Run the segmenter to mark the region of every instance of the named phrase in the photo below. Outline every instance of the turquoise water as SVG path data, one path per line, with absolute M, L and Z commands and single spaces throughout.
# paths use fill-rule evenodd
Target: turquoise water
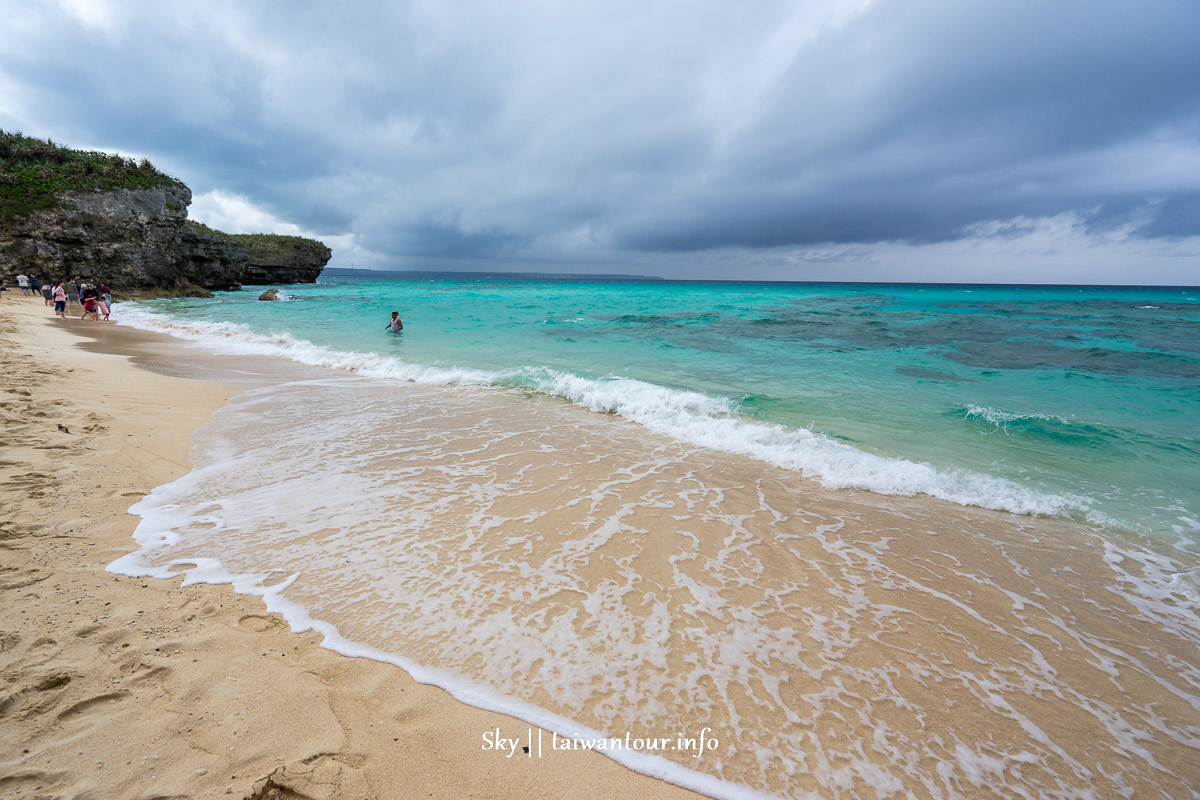
M 289 302 L 258 302 L 261 287 L 202 300 L 184 299 L 121 305 L 119 320 L 192 338 L 230 352 L 266 352 L 314 363 L 429 383 L 478 383 L 550 393 L 600 412 L 616 413 L 676 438 L 762 458 L 806 473 L 825 483 L 897 494 L 926 493 L 965 503 L 1017 511 L 1062 514 L 1195 540 L 1200 530 L 1200 289 L 649 282 L 560 282 L 353 278 L 286 287 Z M 397 336 L 383 331 L 391 310 L 400 311 L 406 330 Z

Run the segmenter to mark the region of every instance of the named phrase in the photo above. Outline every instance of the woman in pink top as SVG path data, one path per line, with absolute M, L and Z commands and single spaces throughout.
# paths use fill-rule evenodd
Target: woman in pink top
M 57 316 L 65 319 L 66 311 L 65 313 L 67 298 L 66 291 L 61 282 L 55 282 L 53 293 L 54 303 L 54 309 Z

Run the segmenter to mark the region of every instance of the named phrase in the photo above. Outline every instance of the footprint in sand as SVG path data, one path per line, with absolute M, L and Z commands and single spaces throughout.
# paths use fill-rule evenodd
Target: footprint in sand
M 65 709 L 57 715 L 57 719 L 61 720 L 82 714 L 98 705 L 117 702 L 128 696 L 130 692 L 123 690 L 102 694 L 76 703 Z
M 281 627 L 283 623 L 278 618 L 259 615 L 247 615 L 239 618 L 239 623 L 242 627 L 255 632 L 263 632 Z
M 63 687 L 71 682 L 73 676 L 67 673 L 54 673 L 43 678 L 33 685 L 34 690 L 40 692 L 44 692 Z
M 125 685 L 136 687 L 140 684 L 161 679 L 172 673 L 171 668 L 158 666 L 159 667 L 146 667 L 132 671 Z
M 51 710 L 60 700 L 64 690 L 71 682 L 75 676 L 64 672 L 50 672 L 37 677 L 17 690 L 0 700 L 0 718 L 13 715 L 20 719 L 27 719 L 41 715 Z
M 48 573 L 39 575 L 33 574 L 39 571 L 35 568 L 27 571 L 22 570 L 19 577 L 13 575 L 16 579 L 6 583 L 0 584 L 0 590 L 7 590 L 27 587 L 51 577 Z
M 25 473 L 13 476 L 3 483 L 7 486 L 12 486 L 22 491 L 23 494 L 29 494 L 34 491 L 40 491 L 40 487 L 47 486 L 52 480 L 52 476 L 36 471 Z
M 189 598 L 179 606 L 179 610 L 188 612 L 188 621 L 198 616 L 201 617 L 210 617 L 216 614 L 218 609 L 209 601 L 195 598 Z
M 346 756 L 321 753 L 298 761 L 282 765 L 258 780 L 246 800 L 271 800 L 275 798 L 330 797 L 366 796 L 369 789 L 363 774 Z
M 67 773 L 63 771 L 31 770 L 26 770 L 6 775 L 0 776 L 0 795 L 12 797 L 20 797 L 29 796 L 42 797 L 47 795 L 34 791 L 59 783 Z

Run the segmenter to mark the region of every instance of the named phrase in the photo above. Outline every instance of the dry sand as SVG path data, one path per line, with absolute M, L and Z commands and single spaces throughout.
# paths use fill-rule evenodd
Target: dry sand
M 540 759 L 483 751 L 482 735 L 499 727 L 505 736 L 525 736 L 529 725 L 461 704 L 440 689 L 420 685 L 396 667 L 321 650 L 316 633 L 294 634 L 256 599 L 235 595 L 230 588 L 118 577 L 104 571 L 107 563 L 134 549 L 131 533 L 137 521 L 126 509 L 154 487 L 187 473 L 191 432 L 239 389 L 233 385 L 154 374 L 113 353 L 136 351 L 154 337 L 98 323 L 55 319 L 39 299 L 15 297 L 0 304 L 3 370 L 0 386 L 0 694 L 0 796 L 16 798 L 239 798 L 592 797 L 683 798 L 697 795 L 634 773 L 593 752 L 557 752 Z M 99 326 L 109 326 L 108 353 L 90 352 L 76 345 Z

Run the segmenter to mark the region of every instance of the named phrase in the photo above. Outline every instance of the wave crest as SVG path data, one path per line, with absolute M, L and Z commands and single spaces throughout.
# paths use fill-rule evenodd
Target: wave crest
M 440 367 L 409 363 L 390 356 L 334 350 L 285 333 L 258 334 L 243 325 L 223 322 L 180 321 L 135 304 L 122 304 L 121 323 L 190 340 L 223 354 L 276 356 L 312 366 L 345 370 L 376 378 L 410 381 L 430 385 L 471 385 L 522 388 L 561 398 L 595 412 L 615 414 L 682 442 L 749 457 L 798 472 L 830 489 L 862 489 L 886 495 L 909 496 L 923 494 L 959 504 L 1023 514 L 1065 516 L 1084 515 L 1096 522 L 1107 522 L 1089 513 L 1090 500 L 1081 496 L 1038 492 L 1006 479 L 966 470 L 941 470 L 929 464 L 870 453 L 808 429 L 793 429 L 740 417 L 736 403 L 728 399 L 620 377 L 589 378 L 541 366 L 504 370 Z

